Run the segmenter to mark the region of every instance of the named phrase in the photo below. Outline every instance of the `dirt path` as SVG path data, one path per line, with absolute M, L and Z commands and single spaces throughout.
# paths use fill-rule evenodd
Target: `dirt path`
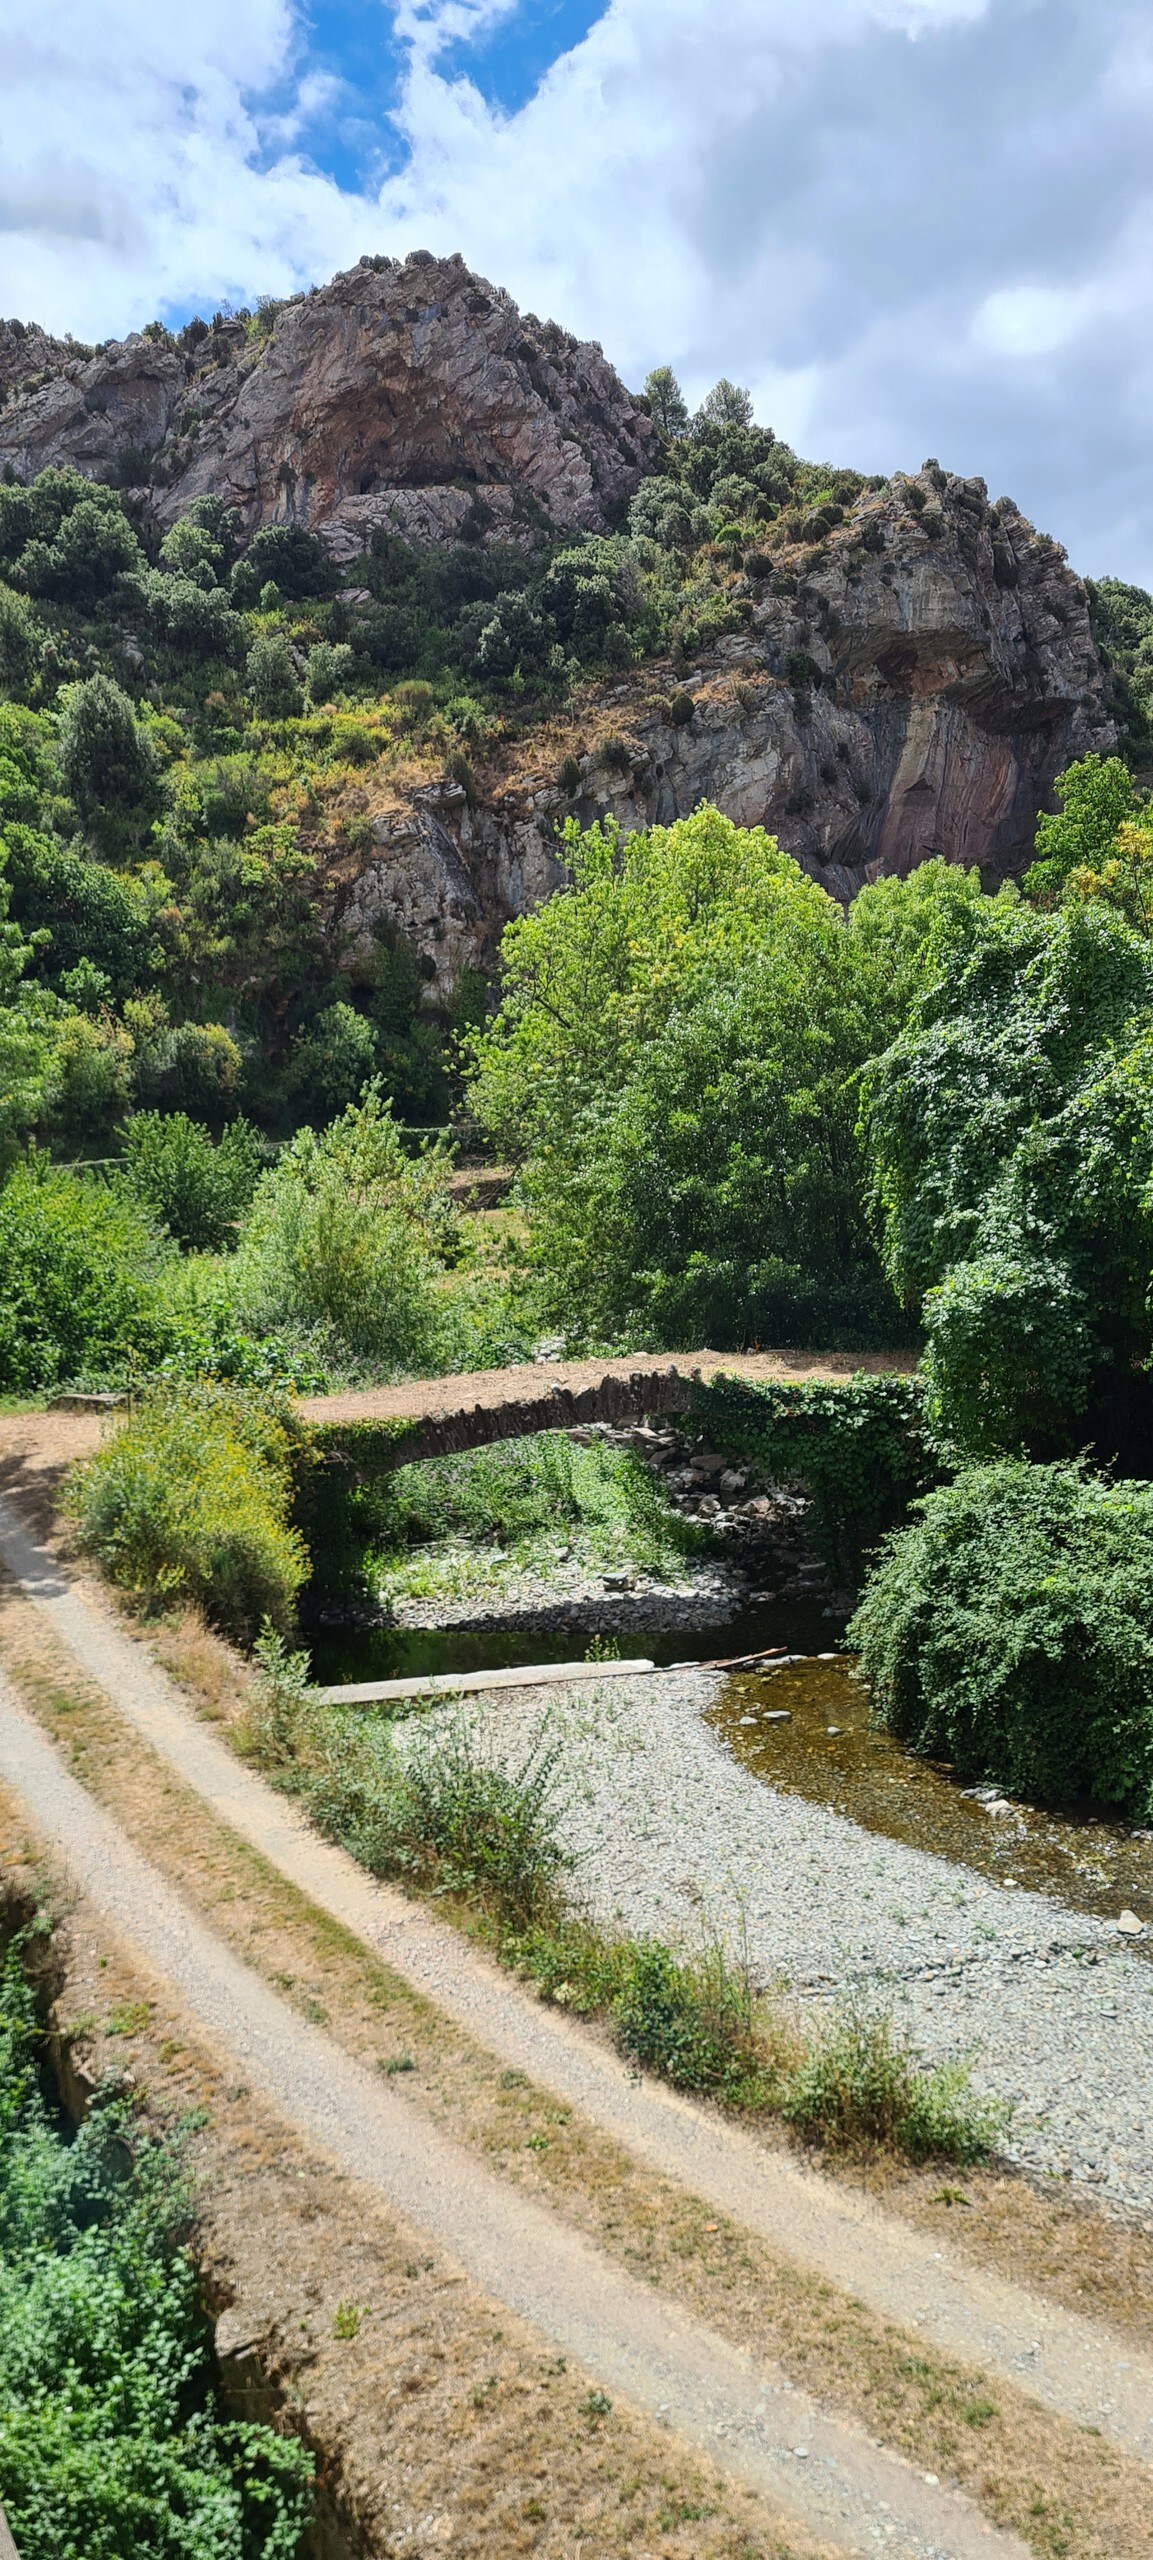
M 370 2185 L 451 2252 L 469 2276 L 644 2412 L 847 2553 L 881 2545 L 903 2560 L 1028 2560 L 1023 2542 L 988 2525 L 969 2500 L 930 2481 L 847 2425 L 824 2415 L 778 2371 L 749 2358 L 617 2269 L 568 2224 L 503 2184 L 295 2012 L 222 1945 L 69 1774 L 5 1682 L 0 1682 L 0 1772 L 93 1903 L 175 1988 L 193 2015 L 291 2119 L 347 2173 Z
M 991 2369 L 1053 2410 L 1102 2431 L 1127 2452 L 1153 2460 L 1153 2366 L 1091 2321 L 963 2261 L 854 2191 L 833 2186 L 653 2081 L 635 2079 L 595 2035 L 530 1999 L 464 1941 L 320 1838 L 286 1800 L 237 1760 L 222 1741 L 194 1717 L 174 1684 L 98 1603 L 79 1590 L 0 1503 L 0 1555 L 78 1662 L 115 1701 L 119 1711 L 217 1815 L 319 1906 L 502 2061 L 515 2066 L 653 2168 L 934 2346 Z

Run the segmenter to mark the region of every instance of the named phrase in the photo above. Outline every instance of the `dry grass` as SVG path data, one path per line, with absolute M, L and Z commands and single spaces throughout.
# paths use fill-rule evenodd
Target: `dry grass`
M 69 1754 L 74 1774 L 116 1815 L 139 1848 L 188 1895 L 235 1951 L 349 2051 L 382 2067 L 406 2060 L 405 2094 L 512 2183 L 552 2204 L 625 2266 L 694 2310 L 719 2333 L 779 2364 L 824 2404 L 854 2415 L 874 2435 L 969 2490 L 993 2520 L 1014 2527 L 1044 2560 L 1150 2560 L 1153 2536 L 1147 2474 L 1098 2435 L 1051 2415 L 1013 2387 L 930 2349 L 673 2184 L 644 2170 L 614 2142 L 475 2044 L 227 1830 L 150 1752 L 99 1692 L 76 1675 L 32 1607 L 8 1594 L 0 1608 L 0 1653 L 33 1712 Z M 1137 2258 L 1110 2261 L 1114 2290 L 1095 2309 L 1134 2329 L 1148 2320 L 1148 2298 L 1133 2322 L 1123 2320 Z M 920 2198 L 919 2214 L 958 2217 L 965 2208 L 931 2205 L 932 2179 L 906 2174 L 889 2192 Z M 982 2181 L 967 2175 L 963 2191 L 979 2195 Z

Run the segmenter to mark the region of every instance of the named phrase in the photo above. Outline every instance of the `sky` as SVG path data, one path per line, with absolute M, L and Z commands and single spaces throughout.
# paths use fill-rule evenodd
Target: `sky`
M 609 0 L 184 0 L 0 0 L 0 311 L 89 341 L 323 281 L 366 251 L 452 250 L 530 309 L 598 341 L 634 389 L 656 363 L 671 363 L 694 402 L 722 372 L 752 388 L 757 416 L 809 456 L 878 471 L 916 467 L 930 455 L 1008 495 L 1065 544 L 1076 567 L 1153 585 L 1153 13 L 1148 0 Z

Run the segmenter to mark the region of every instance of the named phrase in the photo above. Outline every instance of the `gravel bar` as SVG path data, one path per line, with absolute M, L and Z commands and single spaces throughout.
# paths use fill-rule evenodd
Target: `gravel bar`
M 1129 1950 L 1109 1923 L 1024 1889 L 1007 1890 L 963 1865 L 870 1832 L 830 1809 L 776 1791 L 741 1768 L 702 1717 L 722 1686 L 715 1675 L 689 1671 L 553 1692 L 514 1692 L 470 1711 L 438 1709 L 414 1719 L 400 1747 L 463 1712 L 493 1757 L 516 1766 L 542 1731 L 561 1744 L 559 1831 L 576 1858 L 576 1890 L 597 1919 L 686 1944 L 718 1932 L 735 1950 L 743 1945 L 759 1986 L 787 1985 L 804 2005 L 862 1996 L 885 2008 L 929 2060 L 968 2059 L 975 2085 L 1014 2104 L 1004 2154 L 1030 2170 L 1066 2177 L 1123 2211 L 1153 2215 L 1153 1964 Z

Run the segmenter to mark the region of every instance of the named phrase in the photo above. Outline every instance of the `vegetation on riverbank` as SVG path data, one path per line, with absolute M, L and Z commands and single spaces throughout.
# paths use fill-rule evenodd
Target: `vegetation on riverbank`
M 208 2329 L 187 2244 L 193 2210 L 177 2147 L 140 2133 L 124 2100 L 99 2102 L 70 2141 L 41 2093 L 42 2040 L 18 1942 L 8 1946 L 0 1972 L 0 2497 L 23 2560 L 121 2560 L 128 2549 L 147 2560 L 294 2560 L 309 2510 L 313 2460 L 296 2439 L 223 2415 L 213 2384 Z
M 840 2149 L 887 2145 L 914 2158 L 935 2155 L 972 2163 L 993 2148 L 1005 2111 L 977 2097 L 963 2067 L 923 2068 L 882 2014 L 838 2014 L 826 2030 L 806 2030 L 790 2010 L 755 1996 L 745 1968 L 715 1942 L 696 1954 L 604 1931 L 582 1914 L 572 1894 L 570 1863 L 559 1839 L 563 1774 L 546 1728 L 521 1767 L 508 1771 L 488 1757 L 464 1716 L 434 1743 L 420 1737 L 402 1752 L 382 1717 L 321 1707 L 307 1690 L 307 1661 L 270 1636 L 259 1648 L 261 1670 L 247 1727 L 247 1748 L 276 1781 L 302 1800 L 315 1821 L 373 1872 L 436 1893 L 547 1999 L 608 2023 L 623 2053 L 676 2087 L 708 2095 L 740 2111 L 778 2115 L 806 2137 Z

